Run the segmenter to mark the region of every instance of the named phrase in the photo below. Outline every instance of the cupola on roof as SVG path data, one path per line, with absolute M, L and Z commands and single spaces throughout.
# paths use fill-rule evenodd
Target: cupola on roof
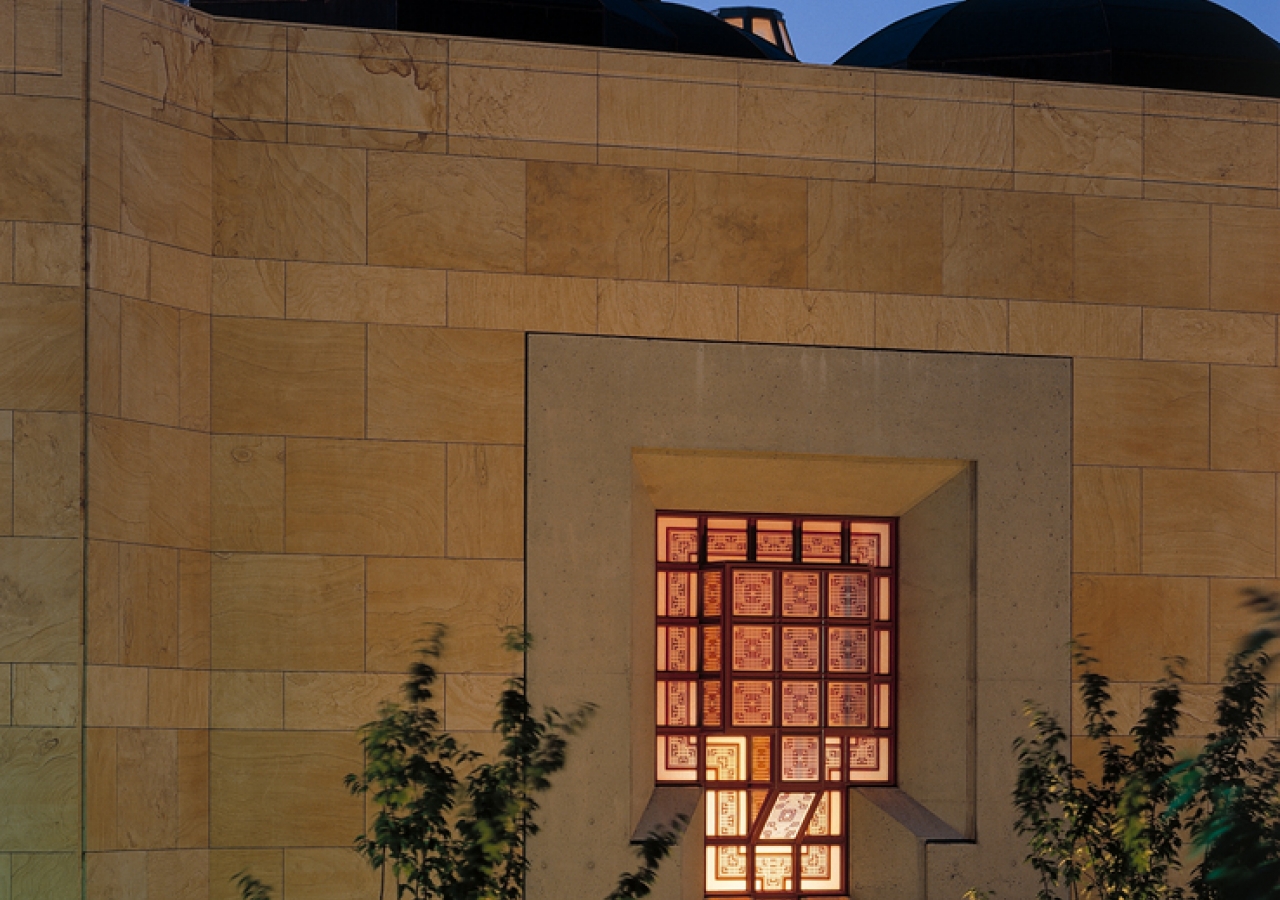
M 964 0 L 935 7 L 900 20 L 863 41 L 838 60 L 837 65 L 873 67 L 1280 97 L 1280 45 L 1244 18 L 1208 0 Z

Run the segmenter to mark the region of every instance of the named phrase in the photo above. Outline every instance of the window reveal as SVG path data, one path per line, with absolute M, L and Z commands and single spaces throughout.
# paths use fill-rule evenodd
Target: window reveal
M 708 897 L 775 898 L 845 894 L 848 849 L 842 802 L 850 784 L 893 784 L 896 684 L 895 521 L 882 519 L 659 513 L 657 520 L 657 782 L 700 785 L 706 789 L 706 893 Z

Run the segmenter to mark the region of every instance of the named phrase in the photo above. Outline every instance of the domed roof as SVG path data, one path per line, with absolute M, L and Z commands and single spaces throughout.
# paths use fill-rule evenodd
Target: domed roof
M 1245 19 L 1208 0 L 965 0 L 925 10 L 891 25 L 863 41 L 837 61 L 838 65 L 890 68 L 1280 97 L 1280 45 Z

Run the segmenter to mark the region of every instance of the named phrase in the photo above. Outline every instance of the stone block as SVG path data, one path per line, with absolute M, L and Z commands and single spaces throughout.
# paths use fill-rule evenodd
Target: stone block
M 147 897 L 166 897 L 175 900 L 204 900 L 208 893 L 209 884 L 208 849 L 167 849 L 162 851 L 147 853 L 146 865 Z
M 365 328 L 355 325 L 257 319 L 216 319 L 212 329 L 212 421 L 215 431 L 362 437 L 365 429 Z
M 287 443 L 285 544 L 287 553 L 346 553 L 413 556 L 442 554 L 444 547 L 444 508 L 445 456 L 443 446 L 389 441 L 331 441 L 292 439 Z
M 875 295 L 876 346 L 883 347 L 992 353 L 1006 352 L 1008 337 L 1008 304 L 1003 300 L 980 299 L 958 299 L 896 295 Z
M 276 889 L 280 889 L 283 884 L 283 849 L 211 849 L 209 853 L 210 865 L 209 900 L 241 900 L 242 896 L 235 884 L 237 873 L 248 871 Z
M 185 668 L 208 668 L 210 664 L 211 568 L 211 557 L 207 552 L 184 550 L 179 552 L 179 591 L 178 596 L 179 618 L 178 638 L 179 654 L 179 665 Z
M 163 101 L 161 109 L 172 107 L 208 114 L 212 109 L 212 39 L 202 20 L 194 16 L 167 23 L 148 15 L 138 17 L 118 8 L 104 7 L 101 22 L 101 77 L 103 81 L 154 100 Z M 152 52 L 139 52 L 139 47 L 147 47 Z
M 90 537 L 190 548 L 208 547 L 209 533 L 209 435 L 120 420 L 94 418 L 90 420 L 89 467 L 98 474 L 89 484 Z
M 154 668 L 149 671 L 148 725 L 154 729 L 207 729 L 210 725 L 210 672 L 201 670 Z
M 808 285 L 813 288 L 831 288 L 864 291 L 930 294 L 941 293 L 942 282 L 943 192 L 937 188 L 811 180 L 808 191 Z
M 738 312 L 739 340 L 754 342 L 833 345 L 838 346 L 874 346 L 875 299 L 871 294 L 834 291 L 758 288 L 743 288 L 739 290 Z
M 1209 575 L 1236 577 L 1274 577 L 1276 569 L 1276 513 L 1275 476 L 1271 474 L 1151 469 L 1143 470 L 1142 493 L 1142 561 L 1144 574 Z
M 352 322 L 433 326 L 444 325 L 446 317 L 446 276 L 443 271 L 369 266 L 328 265 L 309 263 L 289 263 L 287 267 L 287 314 L 289 318 Z
M 738 91 L 738 152 L 770 156 L 869 161 L 875 159 L 875 99 L 870 92 L 804 90 L 795 85 L 768 86 L 744 84 Z
M 176 847 L 178 831 L 178 759 L 177 732 L 171 730 L 122 728 L 117 731 L 117 823 L 120 846 L 125 849 L 149 850 Z
M 283 672 L 257 671 L 213 671 L 211 675 L 211 727 L 217 729 L 247 729 L 280 730 L 284 728 L 284 676 Z
M 177 309 L 149 302 L 125 298 L 120 301 L 120 322 L 122 371 L 120 400 L 122 416 L 129 419 L 177 427 L 179 419 L 180 314 Z
M 0 795 L 5 798 L 6 815 L 0 818 L 0 847 L 11 852 L 36 851 L 74 851 L 78 849 L 80 830 L 80 740 L 76 729 L 37 728 L 0 728 Z
M 84 373 L 84 301 L 82 292 L 67 288 L 0 286 L 0 408 L 79 412 Z
M 943 195 L 942 291 L 949 295 L 1038 300 L 1066 300 L 1072 297 L 1072 199 L 1064 196 L 964 190 L 948 190 Z
M 1209 435 L 1209 366 L 1192 364 L 1079 359 L 1075 364 L 1074 393 L 1074 460 L 1077 465 L 1120 465 L 1200 467 L 1208 465 Z
M 85 772 L 84 779 L 85 849 L 91 851 L 114 850 L 117 846 L 116 797 L 116 775 L 117 769 L 116 730 L 112 728 L 89 728 L 84 731 Z
M 80 723 L 81 677 L 80 666 L 73 664 L 17 664 L 12 667 L 12 721 L 15 726 L 74 727 Z
M 122 374 L 121 345 L 121 299 L 115 295 L 92 291 L 88 295 L 87 389 L 86 406 L 90 414 L 118 417 L 120 413 L 120 397 Z
M 279 261 L 265 260 L 222 258 L 212 260 L 211 308 L 214 314 L 225 316 L 280 318 L 285 316 L 285 264 Z
M 284 880 L 291 893 L 309 900 L 348 900 L 353 897 L 374 897 L 378 894 L 379 879 L 362 858 L 345 847 L 341 848 L 289 848 L 284 851 Z
M 601 281 L 599 289 L 599 329 L 602 334 L 713 340 L 735 340 L 737 336 L 738 312 L 738 290 L 731 286 L 686 284 L 666 282 Z
M 1143 354 L 1145 358 L 1274 367 L 1276 360 L 1276 317 L 1271 315 L 1194 310 L 1146 309 L 1143 313 Z
M 1011 105 L 891 96 L 878 86 L 876 100 L 876 162 L 881 163 L 939 167 L 999 170 L 1011 170 L 1013 162 L 1013 110 Z
M 369 328 L 368 391 L 368 435 L 375 439 L 521 443 L 524 429 L 524 335 L 466 330 L 374 326 Z
M 125 852 L 102 852 L 86 854 L 85 861 L 86 896 L 99 900 L 122 900 L 126 898 L 145 897 L 147 892 L 147 853 L 139 851 Z
M 1270 122 L 1242 121 L 1147 114 L 1143 119 L 1144 177 L 1152 180 L 1241 185 L 1276 188 L 1277 182 L 1277 130 L 1273 111 Z
M 202 729 L 181 731 L 177 732 L 178 750 L 178 792 L 179 820 L 178 839 L 180 847 L 208 848 L 209 843 L 209 731 Z M 207 887 L 207 878 L 201 885 Z
M 83 584 L 82 543 L 77 539 L 59 539 L 0 537 L 0 662 L 73 663 L 81 657 L 81 593 Z
M 213 157 L 215 190 L 213 206 L 214 255 L 356 263 L 366 261 L 366 165 L 363 151 L 337 148 L 221 140 L 215 144 Z
M 211 410 L 211 319 L 209 315 L 195 312 L 182 311 L 180 315 L 179 332 L 179 425 L 184 428 L 206 432 L 210 430 Z
M 428 637 L 436 624 L 445 628 L 440 671 L 506 673 L 520 670 L 520 656 L 503 649 L 503 629 L 519 626 L 523 617 L 523 568 L 519 562 L 494 560 L 403 559 L 375 558 L 368 559 L 367 640 L 367 669 L 377 672 L 404 672 L 417 658 L 417 643 Z
M 12 700 L 13 666 L 3 663 L 0 667 L 0 727 L 6 727 L 13 724 L 12 715 Z M 0 876 L 0 881 L 4 880 Z
M 370 152 L 368 159 L 368 262 L 381 265 L 519 272 L 525 268 L 526 199 L 525 164 L 521 161 Z
M 352 734 L 317 732 L 253 732 L 221 731 L 211 733 L 210 756 L 210 836 L 212 848 L 251 847 L 274 844 L 295 847 L 345 846 L 362 827 L 362 802 L 349 794 L 342 782 L 346 775 L 360 770 L 363 763 L 359 744 Z
M 286 29 L 281 26 L 266 26 L 259 24 L 257 28 L 265 35 L 270 34 L 275 40 L 267 39 L 258 46 L 239 46 L 215 41 L 213 48 L 213 115 L 218 118 L 284 121 L 286 117 L 288 92 L 287 75 L 288 58 L 285 48 Z
M 208 253 L 211 247 L 212 225 L 209 212 L 213 195 L 212 142 L 209 138 L 172 125 L 135 115 L 125 115 L 122 125 L 121 230 L 128 234 L 202 253 Z
M 122 146 L 123 113 L 119 108 L 98 102 L 89 102 L 88 127 L 94 137 L 89 146 L 88 194 L 86 216 L 88 225 L 116 231 L 120 228 L 121 198 L 120 161 Z
M 527 171 L 527 266 L 532 273 L 662 280 L 668 275 L 668 173 L 662 170 L 543 162 L 530 162 Z
M 405 54 L 392 58 L 379 56 L 320 54 L 293 52 L 288 57 L 288 121 L 346 127 L 396 129 L 417 132 L 444 132 L 451 99 L 447 81 L 445 41 L 419 42 L 432 50 L 424 57 Z
M 1244 579 L 1216 578 L 1210 580 L 1210 615 L 1209 678 L 1216 680 L 1223 678 L 1230 657 L 1240 650 L 1244 640 L 1261 624 L 1256 610 L 1246 605 L 1246 598 L 1253 592 L 1259 590 L 1271 593 L 1280 590 L 1280 582 L 1268 579 Z M 1275 681 L 1274 675 L 1268 680 Z
M 0 222 L 0 284 L 12 282 L 14 273 L 14 231 L 17 223 L 11 222 Z
M 404 676 L 356 673 L 299 672 L 284 674 L 284 729 L 289 730 L 328 731 L 352 731 L 377 717 L 381 704 L 387 701 L 402 701 L 403 697 L 397 696 Z
M 41 222 L 18 222 L 13 224 L 13 265 L 12 278 L 16 283 L 27 284 L 76 287 L 84 283 L 84 233 L 81 225 L 69 225 Z
M 88 665 L 86 672 L 85 722 L 91 728 L 108 728 L 145 727 L 147 722 L 148 686 L 148 670 L 142 667 L 104 666 Z
M 592 145 L 597 141 L 597 80 L 595 75 L 490 66 L 476 67 L 454 63 L 448 70 L 448 119 L 450 135 Z
M 86 649 L 86 661 L 90 664 L 119 664 L 120 625 L 119 546 L 115 542 L 89 541 L 87 554 Z
M 363 667 L 363 637 L 364 576 L 362 560 L 351 557 L 284 556 L 249 554 L 218 554 L 212 561 L 212 666 L 221 669 L 360 671 Z
M 0 95 L 0 170 L 7 174 L 0 188 L 0 219 L 71 224 L 80 221 L 83 196 L 83 158 L 85 113 L 83 101 L 11 95 Z
M 748 284 L 773 287 L 806 287 L 807 211 L 807 186 L 801 179 L 694 172 L 673 172 L 670 176 L 670 278 L 678 281 L 723 284 Z
M 1017 172 L 1064 174 L 1098 177 L 1140 179 L 1143 174 L 1143 118 L 1139 114 L 1075 108 L 1044 103 L 1014 108 L 1014 167 Z
M 691 80 L 687 81 L 613 77 L 603 73 L 598 81 L 598 140 L 600 144 L 647 148 L 663 148 L 733 153 L 738 148 L 737 85 Z
M 1217 205 L 1211 211 L 1212 224 L 1210 297 L 1212 308 L 1276 313 L 1280 311 L 1280 211 Z
M 597 325 L 597 283 L 594 279 L 545 276 L 463 272 L 449 272 L 448 277 L 448 324 L 452 328 L 595 333 Z
M 204 252 L 194 252 L 161 244 L 152 244 L 150 256 L 149 297 L 152 301 L 192 312 L 208 314 L 211 310 L 212 259 Z
M 1209 590 L 1207 579 L 1128 576 L 1078 575 L 1073 580 L 1072 633 L 1098 661 L 1095 668 L 1118 682 L 1157 681 L 1163 674 L 1167 659 L 1180 656 L 1186 659 L 1186 678 L 1193 683 L 1207 679 Z
M 179 579 L 178 552 L 170 548 L 125 544 L 120 546 L 121 662 L 127 666 L 176 666 L 178 662 L 178 601 Z
M 1085 302 L 1170 307 L 1201 308 L 1209 306 L 1209 261 L 1210 235 L 1209 206 L 1200 204 L 1156 202 L 1114 198 L 1079 197 L 1075 201 L 1075 299 Z
M 1073 486 L 1073 570 L 1081 573 L 1136 574 L 1141 571 L 1141 469 L 1077 466 L 1074 471 Z
M 1025 302 L 1010 302 L 1009 307 L 1009 351 L 1015 353 L 1084 357 L 1141 358 L 1143 346 L 1142 311 L 1138 308 L 1067 303 Z
M 95 228 L 90 228 L 89 235 L 88 283 L 91 288 L 145 300 L 150 296 L 149 284 L 150 270 L 150 243 L 140 238 Z
M 467 558 L 522 558 L 524 531 L 524 465 L 523 448 L 518 446 L 452 444 L 448 447 L 447 476 L 447 556 Z
M 282 552 L 284 548 L 284 492 L 285 438 L 247 435 L 213 435 L 212 440 L 212 462 L 213 496 L 211 529 L 212 545 L 215 550 L 236 550 L 270 552 Z
M 13 411 L 0 411 L 0 536 L 12 536 L 13 530 Z
M 80 415 L 73 413 L 16 412 L 12 416 L 12 534 L 39 537 L 79 537 L 82 531 L 81 493 L 83 420 Z
M 1211 397 L 1211 455 L 1213 468 L 1271 471 L 1280 470 L 1280 374 L 1274 368 L 1224 367 L 1214 368 Z
M 451 731 L 491 731 L 497 716 L 499 699 L 508 679 L 504 676 L 473 674 L 448 674 L 444 680 L 444 726 Z
M 13 44 L 11 50 L 11 64 L 18 73 L 41 76 L 63 76 L 62 42 L 64 38 L 62 18 L 63 10 L 61 4 L 50 0 L 14 0 L 11 5 L 11 16 Z
M 11 856 L 11 879 L 9 887 L 15 900 L 34 898 L 41 900 L 74 900 L 81 896 L 81 856 L 74 852 L 39 852 L 26 854 L 16 853 Z

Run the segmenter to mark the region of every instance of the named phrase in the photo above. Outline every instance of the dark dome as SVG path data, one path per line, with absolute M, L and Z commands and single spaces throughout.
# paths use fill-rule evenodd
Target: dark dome
M 860 43 L 837 61 L 837 65 L 874 67 L 1280 97 L 1280 45 L 1245 19 L 1208 0 L 964 0 L 926 10 L 896 22 Z

